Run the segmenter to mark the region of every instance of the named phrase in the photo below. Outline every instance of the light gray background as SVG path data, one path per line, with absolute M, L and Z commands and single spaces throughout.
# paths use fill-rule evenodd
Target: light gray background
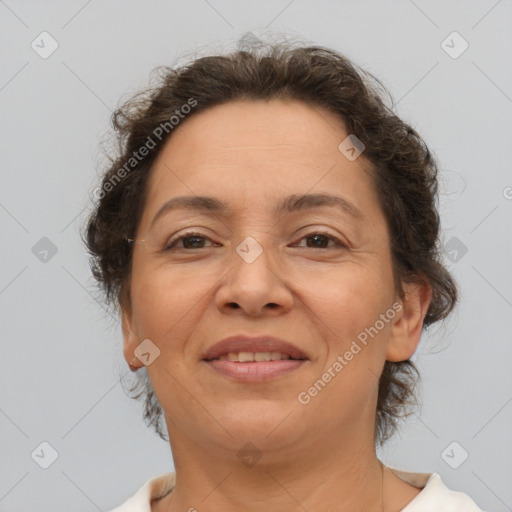
M 398 102 L 397 112 L 417 128 L 437 154 L 442 170 L 441 211 L 446 242 L 455 236 L 468 250 L 457 262 L 446 261 L 461 285 L 461 303 L 450 322 L 423 339 L 417 360 L 423 375 L 423 408 L 381 453 L 386 463 L 405 470 L 439 472 L 449 487 L 468 493 L 486 510 L 512 510 L 512 384 L 511 359 L 512 277 L 511 256 L 512 176 L 509 158 L 512 114 L 512 75 L 510 66 L 512 1 L 323 1 L 287 0 L 254 2 L 229 0 L 155 1 L 28 1 L 0 0 L 0 80 L 2 185 L 0 190 L 1 250 L 0 299 L 1 328 L 0 413 L 0 510 L 12 512 L 43 510 L 64 511 L 107 510 L 122 502 L 150 477 L 173 469 L 169 447 L 142 424 L 140 405 L 124 396 L 118 376 L 127 369 L 121 357 L 120 325 L 92 298 L 93 284 L 78 230 L 90 208 L 89 193 L 97 183 L 98 143 L 109 127 L 110 112 L 135 89 L 145 85 L 154 66 L 174 64 L 178 56 L 204 46 L 216 48 L 235 42 L 243 34 L 284 33 L 338 49 L 381 78 Z M 455 60 L 444 51 L 440 43 L 455 30 L 469 43 L 469 48 Z M 30 456 L 44 440 L 58 452 L 59 458 L 45 471 Z M 60 47 L 45 60 L 30 47 L 42 31 L 48 31 Z M 440 455 L 455 440 L 470 456 L 458 469 L 452 469 Z M 45 236 L 57 247 L 57 253 L 44 263 L 31 250 Z M 461 448 L 455 447 L 450 461 L 461 457 Z M 50 456 L 43 448 L 38 461 Z

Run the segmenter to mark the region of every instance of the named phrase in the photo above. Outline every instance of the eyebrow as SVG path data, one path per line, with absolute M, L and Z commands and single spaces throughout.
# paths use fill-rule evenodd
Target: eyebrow
M 313 194 L 294 194 L 286 197 L 277 204 L 274 210 L 274 215 L 278 216 L 280 215 L 322 207 L 336 208 L 360 221 L 367 220 L 362 212 L 350 202 L 340 196 L 323 193 L 317 193 Z M 226 218 L 232 216 L 234 212 L 232 208 L 215 197 L 207 196 L 179 196 L 170 199 L 161 206 L 151 222 L 151 227 L 164 214 L 170 211 L 181 209 L 192 211 L 207 213 L 211 213 Z

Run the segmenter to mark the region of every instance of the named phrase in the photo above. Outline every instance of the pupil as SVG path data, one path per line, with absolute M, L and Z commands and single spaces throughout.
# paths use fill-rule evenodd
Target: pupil
M 201 243 L 201 238 L 203 237 L 197 236 L 189 236 L 184 239 L 184 243 L 185 247 L 196 247 L 197 249 L 197 244 L 191 243 L 190 244 L 190 240 L 194 240 L 197 242 L 198 240 L 200 245 Z
M 320 241 L 322 248 L 325 248 L 325 244 L 322 244 L 322 241 L 326 241 L 327 240 L 325 236 L 323 235 L 314 235 L 308 238 L 311 240 L 315 240 L 313 247 L 319 247 L 319 245 L 315 243 L 319 241 Z

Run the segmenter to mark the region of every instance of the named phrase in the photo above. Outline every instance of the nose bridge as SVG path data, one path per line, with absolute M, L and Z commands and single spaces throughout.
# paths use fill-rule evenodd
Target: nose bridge
M 234 267 L 233 272 L 236 277 L 252 287 L 259 287 L 263 288 L 272 286 L 274 280 L 282 281 L 277 278 L 276 262 L 274 256 L 276 248 L 271 245 L 273 243 L 272 236 L 265 235 L 248 236 L 236 247 L 235 251 L 237 256 L 234 259 Z M 254 236 L 258 236 L 259 242 Z
M 257 314 L 268 305 L 272 308 L 279 306 L 285 309 L 289 308 L 291 304 L 291 293 L 284 279 L 280 274 L 282 267 L 274 256 L 276 247 L 271 247 L 273 236 L 259 236 L 261 243 L 257 240 L 256 236 L 248 236 L 236 247 L 231 264 L 232 268 L 217 294 L 218 306 L 222 308 L 237 306 L 253 314 Z

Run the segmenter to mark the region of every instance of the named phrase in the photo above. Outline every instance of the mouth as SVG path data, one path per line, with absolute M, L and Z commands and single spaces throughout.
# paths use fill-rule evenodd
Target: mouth
M 208 361 L 228 361 L 241 363 L 252 362 L 263 362 L 285 360 L 304 360 L 307 358 L 297 358 L 293 357 L 289 354 L 276 351 L 270 352 L 269 351 L 263 352 L 255 352 L 242 351 L 238 352 L 229 352 L 229 353 L 220 355 L 219 357 L 207 360 Z
M 286 341 L 267 336 L 259 337 L 251 337 L 240 335 L 228 338 L 214 345 L 207 353 L 203 360 L 215 371 L 222 375 L 239 381 L 254 382 L 263 381 L 285 375 L 297 370 L 310 359 L 298 348 Z

